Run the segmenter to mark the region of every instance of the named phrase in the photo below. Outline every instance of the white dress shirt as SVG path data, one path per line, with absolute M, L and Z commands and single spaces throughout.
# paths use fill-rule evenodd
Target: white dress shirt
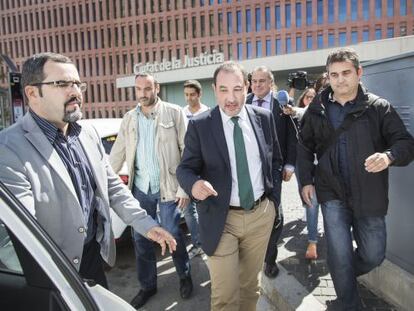
M 248 166 L 255 200 L 259 199 L 264 194 L 264 187 L 261 158 L 260 157 L 259 148 L 256 137 L 245 107 L 243 107 L 238 115 L 239 118 L 238 123 L 242 130 L 246 149 L 246 154 L 248 161 Z M 232 179 L 232 187 L 230 201 L 230 205 L 236 206 L 240 206 L 240 201 L 238 187 L 237 168 L 236 164 L 235 151 L 233 139 L 233 134 L 234 124 L 229 116 L 224 113 L 221 109 L 220 110 L 226 142 L 230 160 Z

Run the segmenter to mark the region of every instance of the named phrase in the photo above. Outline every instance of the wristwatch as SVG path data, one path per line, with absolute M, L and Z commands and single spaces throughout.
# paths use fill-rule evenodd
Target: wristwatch
M 385 153 L 389 159 L 390 160 L 390 164 L 392 164 L 395 160 L 395 158 L 391 151 L 386 151 Z

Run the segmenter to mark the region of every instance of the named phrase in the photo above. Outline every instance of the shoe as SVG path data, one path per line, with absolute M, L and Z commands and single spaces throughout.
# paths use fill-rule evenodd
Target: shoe
M 308 244 L 307 250 L 305 254 L 305 258 L 311 260 L 316 260 L 318 258 L 317 251 L 317 244 L 312 242 Z
M 193 285 L 191 277 L 192 276 L 188 276 L 180 280 L 180 294 L 181 298 L 186 299 L 187 299 L 190 297 L 193 290 Z
M 272 279 L 276 277 L 278 275 L 279 271 L 279 269 L 276 263 L 274 264 L 265 264 L 265 268 L 264 272 L 267 277 Z
M 202 254 L 203 254 L 203 251 L 200 247 L 192 246 L 188 252 L 189 258 L 191 259 Z
M 153 288 L 155 289 L 145 290 L 141 289 L 136 296 L 132 299 L 131 304 L 135 309 L 138 309 L 144 305 L 145 305 L 149 298 L 156 294 L 157 290 L 157 288 Z

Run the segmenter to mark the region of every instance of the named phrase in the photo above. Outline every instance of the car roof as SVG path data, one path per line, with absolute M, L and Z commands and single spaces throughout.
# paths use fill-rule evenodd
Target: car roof
M 113 135 L 118 134 L 119 129 L 122 121 L 122 118 L 108 118 L 104 119 L 83 119 L 77 122 L 82 126 L 83 125 L 93 126 L 96 130 L 101 138 Z

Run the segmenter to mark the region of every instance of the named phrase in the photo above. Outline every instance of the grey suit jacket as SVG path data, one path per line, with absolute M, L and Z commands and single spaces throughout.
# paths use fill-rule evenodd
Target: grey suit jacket
M 59 156 L 28 112 L 18 123 L 0 132 L 0 179 L 17 197 L 34 216 L 66 255 L 75 267 L 79 270 L 86 233 L 86 225 L 74 187 L 69 174 Z M 101 254 L 103 258 L 109 265 L 113 265 L 115 261 L 115 247 L 110 218 L 109 207 L 112 207 L 125 223 L 129 224 L 140 233 L 144 235 L 151 228 L 158 224 L 143 210 L 127 188 L 113 171 L 110 165 L 98 135 L 93 128 L 83 126 L 79 138 L 91 165 L 97 187 L 96 193 L 97 199 L 101 201 L 98 210 L 98 225 L 96 239 L 101 246 Z

